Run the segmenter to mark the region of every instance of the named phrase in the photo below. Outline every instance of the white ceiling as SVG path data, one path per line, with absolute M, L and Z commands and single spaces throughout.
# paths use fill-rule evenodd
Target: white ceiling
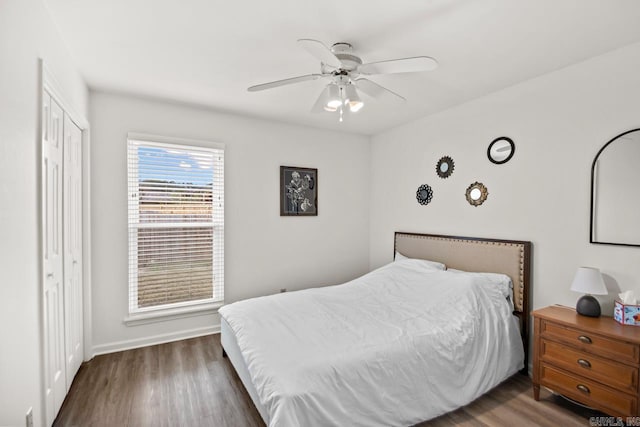
M 432 113 L 640 40 L 640 0 L 626 0 L 305 0 L 45 0 L 80 71 L 91 88 L 129 93 L 201 105 L 221 111 L 370 135 Z M 371 79 L 407 97 L 406 105 L 392 107 L 363 97 L 366 104 L 362 110 L 339 124 L 336 114 L 309 112 L 326 81 L 320 80 L 254 93 L 246 92 L 248 86 L 284 78 L 319 72 L 319 63 L 295 43 L 298 38 L 315 38 L 329 45 L 341 41 L 349 42 L 365 62 L 422 55 L 434 56 L 441 65 L 433 72 L 383 76 Z

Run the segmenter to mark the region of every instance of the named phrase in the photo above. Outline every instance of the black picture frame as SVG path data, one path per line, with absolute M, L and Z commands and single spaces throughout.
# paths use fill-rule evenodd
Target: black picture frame
M 318 216 L 318 170 L 314 168 L 310 168 L 290 166 L 280 166 L 280 216 Z

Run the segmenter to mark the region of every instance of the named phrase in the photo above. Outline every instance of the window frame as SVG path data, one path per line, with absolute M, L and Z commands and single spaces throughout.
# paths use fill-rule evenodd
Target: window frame
M 127 287 L 128 305 L 128 315 L 124 320 L 125 324 L 142 324 L 162 319 L 166 317 L 177 318 L 214 312 L 224 304 L 224 163 L 225 145 L 215 142 L 135 133 L 128 133 L 126 146 L 127 154 L 127 196 L 128 254 L 129 271 Z M 157 228 L 186 227 L 211 227 L 213 233 L 212 250 L 212 272 L 213 276 L 212 291 L 212 298 L 178 302 L 144 307 L 138 307 L 137 293 L 138 289 L 138 240 L 131 235 L 134 231 L 143 228 Z M 213 218 L 210 222 L 163 223 L 148 225 L 139 222 L 139 198 L 131 192 L 139 186 L 139 155 L 130 156 L 132 143 L 136 146 L 178 150 L 187 152 L 191 149 L 202 152 L 209 152 L 215 157 L 213 170 L 212 203 Z M 135 218 L 138 222 L 131 222 Z

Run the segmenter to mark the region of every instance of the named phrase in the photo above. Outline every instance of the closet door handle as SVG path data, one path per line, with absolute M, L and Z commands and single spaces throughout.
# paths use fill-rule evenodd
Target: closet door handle
M 586 386 L 581 384 L 579 384 L 575 387 L 579 390 L 584 393 L 588 394 L 590 393 L 590 389 Z
M 54 277 L 54 273 L 47 273 L 46 277 L 49 279 L 55 278 Z
M 583 367 L 588 368 L 592 367 L 589 361 L 584 359 L 579 359 L 578 358 L 577 363 Z
M 591 344 L 592 342 L 591 338 L 590 338 L 587 336 L 582 335 L 578 337 L 578 340 L 582 342 L 587 344 Z

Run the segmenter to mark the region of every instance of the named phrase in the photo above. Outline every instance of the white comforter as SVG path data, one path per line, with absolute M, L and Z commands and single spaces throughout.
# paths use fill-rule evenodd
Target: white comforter
M 261 403 L 268 415 L 267 424 L 272 427 L 355 426 L 405 426 L 429 419 L 469 403 L 523 367 L 523 348 L 508 296 L 510 283 L 506 276 L 438 271 L 420 260 L 409 259 L 392 263 L 346 284 L 287 293 L 241 301 L 222 307 L 219 312 L 233 331 Z

